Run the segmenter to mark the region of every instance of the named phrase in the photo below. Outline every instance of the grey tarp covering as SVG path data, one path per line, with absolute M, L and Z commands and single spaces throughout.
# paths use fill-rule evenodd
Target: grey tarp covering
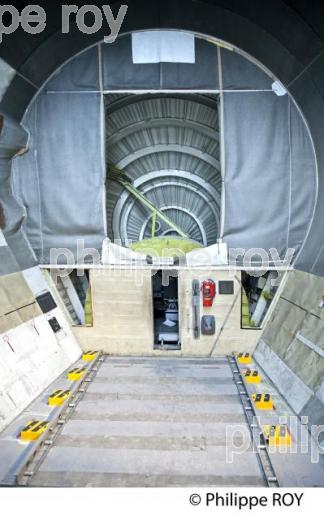
M 311 223 L 311 219 L 314 211 L 317 186 L 317 179 L 316 164 L 313 146 L 309 135 L 305 127 L 305 124 L 294 104 L 290 101 L 290 118 L 291 172 L 291 183 L 290 190 L 291 202 L 288 246 L 295 248 L 299 251 L 306 234 Z
M 289 199 L 289 148 L 288 121 L 288 96 L 278 98 L 274 93 L 226 93 L 224 103 L 225 177 L 225 216 L 224 239 L 231 248 L 263 248 L 276 247 L 282 256 L 286 248 L 287 242 Z M 251 121 L 251 114 L 257 115 Z
M 99 66 L 98 62 L 99 58 L 98 53 L 98 48 L 96 45 L 70 61 L 57 72 L 45 86 L 44 90 L 47 92 L 59 92 L 98 91 L 99 87 Z
M 258 66 L 235 52 L 230 51 L 221 48 L 220 51 L 222 67 L 222 85 L 225 90 L 271 90 L 273 81 L 271 77 L 269 76 Z
M 0 275 L 7 274 L 31 267 L 36 264 L 36 260 L 28 240 L 25 235 L 21 227 L 25 214 L 24 208 L 19 204 L 14 195 L 12 186 L 11 177 L 12 158 L 18 153 L 23 151 L 27 140 L 27 135 L 19 125 L 7 118 L 2 121 L 0 146 L 0 211 L 3 218 L 2 227 L 5 241 L 0 240 Z
M 224 142 L 224 240 L 230 248 L 262 248 L 267 251 L 271 248 L 275 248 L 283 260 L 288 247 L 294 249 L 296 256 L 304 242 L 312 217 L 316 196 L 316 163 L 311 141 L 306 125 L 293 101 L 288 94 L 279 98 L 271 89 L 273 80 L 255 66 L 232 52 L 222 49 L 222 76 L 224 92 L 224 115 L 223 120 Z M 238 92 L 225 92 L 232 89 Z
M 264 2 L 254 0 L 176 0 L 131 0 L 121 31 L 129 33 L 150 28 L 193 31 L 211 38 L 217 38 L 241 49 L 261 62 L 287 87 L 296 100 L 307 120 L 315 145 L 319 174 L 318 198 L 312 226 L 305 245 L 295 264 L 298 269 L 311 271 L 319 275 L 324 275 L 323 212 L 324 202 L 324 54 L 324 3 L 318 0 L 312 2 L 304 0 L 279 0 Z M 11 82 L 1 102 L 1 113 L 9 115 L 19 121 L 31 100 L 53 71 L 73 55 L 102 40 L 107 34 L 107 25 L 103 24 L 101 31 L 91 35 L 84 35 L 73 23 L 74 29 L 69 35 L 62 34 L 61 1 L 47 3 L 50 10 L 45 31 L 39 35 L 30 35 L 20 30 L 5 38 L 0 47 L 1 56 L 17 73 Z
M 25 118 L 24 125 L 30 131 L 29 153 L 14 162 L 15 173 L 14 178 L 15 190 L 21 202 L 27 208 L 26 231 L 40 262 L 50 262 L 50 248 L 69 248 L 76 259 L 76 247 L 78 239 L 83 239 L 85 248 L 95 248 L 100 250 L 102 241 L 105 237 L 104 195 L 105 173 L 102 145 L 102 131 L 101 126 L 102 116 L 97 57 L 97 49 L 92 49 L 64 67 L 60 73 L 53 78 L 32 105 Z M 93 92 L 83 92 L 88 88 Z M 62 91 L 74 91 L 69 94 Z
M 120 37 L 114 45 L 109 45 L 103 46 L 103 62 L 104 88 L 107 90 L 154 89 L 152 90 L 167 89 L 183 89 L 214 90 L 219 88 L 218 70 L 217 47 L 201 39 L 195 39 L 195 63 L 191 64 L 185 63 L 160 63 L 134 64 L 132 60 L 132 54 L 131 35 Z
M 103 89 L 188 88 L 194 89 L 217 88 L 222 85 L 224 148 L 223 176 L 224 180 L 223 237 L 231 248 L 276 248 L 283 257 L 288 246 L 299 250 L 305 238 L 312 216 L 316 193 L 316 169 L 315 158 L 306 126 L 289 96 L 278 97 L 271 89 L 273 79 L 255 65 L 236 53 L 221 48 L 221 68 L 217 58 L 217 46 L 196 39 L 196 57 L 198 68 L 190 64 L 153 64 L 134 66 L 131 61 L 131 37 L 123 37 L 115 44 L 101 47 L 102 62 L 99 68 L 96 49 L 90 49 L 66 65 L 48 84 L 29 110 L 24 122 L 31 132 L 30 152 L 15 162 L 15 191 L 27 210 L 26 231 L 39 258 L 46 263 L 49 259 L 49 247 L 68 247 L 74 251 L 77 238 L 84 238 L 86 247 L 100 247 L 105 231 L 103 200 L 105 173 L 102 142 L 103 138 L 100 83 Z M 102 82 L 98 80 L 102 69 Z

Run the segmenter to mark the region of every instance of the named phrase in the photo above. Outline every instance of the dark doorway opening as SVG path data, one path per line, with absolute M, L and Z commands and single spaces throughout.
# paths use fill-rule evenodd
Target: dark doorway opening
M 179 307 L 178 284 L 178 276 L 173 272 L 163 270 L 159 270 L 153 275 L 152 280 L 153 308 L 154 334 L 154 348 L 164 350 L 180 350 L 181 348 L 179 329 Z

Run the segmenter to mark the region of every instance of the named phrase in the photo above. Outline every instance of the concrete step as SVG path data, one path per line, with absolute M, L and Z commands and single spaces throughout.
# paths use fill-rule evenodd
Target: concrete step
M 96 377 L 96 383 L 130 384 L 161 385 L 177 385 L 181 384 L 196 385 L 198 384 L 203 385 L 208 385 L 231 384 L 233 377 L 210 377 L 206 378 L 200 377 L 190 377 L 185 377 L 171 376 L 160 377 L 156 376 L 140 376 L 136 375 L 132 376 L 118 376 L 102 374 Z
M 71 420 L 63 427 L 62 434 L 68 436 L 74 436 L 80 439 L 85 437 L 100 436 L 106 437 L 115 436 L 131 437 L 136 436 L 148 437 L 157 436 L 155 437 L 176 436 L 182 438 L 195 436 L 206 437 L 222 433 L 223 436 L 228 432 L 232 432 L 226 422 L 189 422 L 188 420 L 181 422 L 152 421 L 148 420 L 138 421 L 128 421 L 126 425 L 124 421 L 99 420 L 92 418 L 88 420 Z M 245 423 L 242 423 L 241 416 L 235 416 L 235 422 L 230 422 L 233 426 L 233 431 L 236 429 L 246 432 L 248 431 Z
M 235 402 L 225 398 L 220 401 L 209 400 L 200 402 L 198 406 L 193 406 L 192 402 L 185 400 L 163 400 L 149 399 L 145 400 L 127 399 L 123 400 L 115 399 L 113 400 L 91 399 L 92 395 L 87 395 L 87 399 L 83 399 L 79 404 L 73 416 L 73 421 L 79 413 L 97 415 L 99 418 L 106 414 L 150 414 L 161 414 L 166 415 L 170 418 L 180 416 L 184 414 L 192 414 L 194 408 L 196 414 L 204 414 L 207 416 L 211 414 L 216 414 L 229 413 L 243 415 L 242 405 L 239 401 Z
M 132 367 L 136 365 L 140 365 L 144 366 L 149 365 L 158 369 L 164 366 L 176 367 L 180 365 L 187 369 L 190 365 L 194 368 L 201 366 L 212 369 L 222 366 L 228 367 L 228 361 L 226 357 L 209 358 L 203 357 L 196 357 L 186 358 L 182 357 L 164 358 L 163 357 L 157 358 L 153 358 L 150 356 L 145 357 L 141 356 L 128 357 L 124 356 L 106 356 L 104 362 L 103 366 L 108 365 L 113 367 L 118 366 L 123 366 Z
M 80 438 L 61 434 L 56 443 L 56 447 L 71 447 L 80 448 L 84 446 L 88 447 L 90 443 L 94 446 L 99 446 L 105 449 L 135 449 L 158 450 L 164 451 L 167 450 L 180 450 L 194 451 L 205 450 L 209 446 L 217 446 L 226 449 L 227 443 L 224 433 L 222 431 L 212 436 L 207 437 L 195 436 L 187 437 L 157 436 L 146 436 L 143 440 L 143 436 L 118 436 L 104 437 L 96 435 L 89 437 L 84 437 Z M 242 441 L 242 433 L 234 433 L 232 439 L 237 445 L 241 445 Z M 247 440 L 250 433 L 246 430 Z M 248 450 L 251 451 L 251 446 Z
M 220 392 L 223 395 L 237 395 L 237 390 L 233 383 L 212 385 L 201 383 L 192 384 L 190 383 L 171 383 L 162 385 L 156 384 L 134 383 L 121 383 L 93 382 L 88 391 L 90 393 L 115 394 L 140 395 L 150 396 L 151 395 L 166 395 L 170 396 L 177 395 L 199 395 L 212 396 Z M 215 388 L 217 385 L 217 391 Z
M 128 449 L 106 449 L 94 447 L 82 447 L 82 449 L 73 447 L 54 447 L 47 457 L 37 477 L 40 482 L 47 475 L 55 473 L 56 483 L 65 472 L 65 480 L 75 482 L 80 478 L 89 485 L 93 482 L 93 474 L 102 474 L 102 481 L 105 485 L 118 474 L 132 476 L 138 485 L 143 485 L 147 478 L 155 478 L 156 485 L 170 484 L 170 479 L 174 482 L 180 482 L 184 479 L 190 484 L 198 483 L 201 477 L 209 479 L 214 485 L 232 485 L 245 482 L 249 479 L 253 479 L 255 483 L 261 483 L 260 470 L 255 456 L 251 451 L 240 455 L 240 464 L 233 464 L 226 461 L 226 454 L 223 447 L 208 446 L 205 450 L 190 451 L 184 450 L 162 450 Z M 35 486 L 38 480 L 33 480 Z
M 37 487 L 44 486 L 45 481 L 47 487 L 143 487 L 211 487 L 257 487 L 264 486 L 265 482 L 261 476 L 251 475 L 232 475 L 230 476 L 221 474 L 216 476 L 204 474 L 205 475 L 174 475 L 170 474 L 160 475 L 141 474 L 93 472 L 89 473 L 50 471 L 40 471 L 33 480 L 31 485 Z
M 142 401 L 144 402 L 153 400 L 157 403 L 161 401 L 191 403 L 190 405 L 208 402 L 212 403 L 240 403 L 240 397 L 236 394 L 224 394 L 220 393 L 216 395 L 211 394 L 207 395 L 188 394 L 182 395 L 173 395 L 170 399 L 170 395 L 166 394 L 144 394 L 112 393 L 97 393 L 94 391 L 91 392 L 87 391 L 87 394 L 83 397 L 83 401 L 89 401 L 93 402 L 95 400 L 102 402 L 106 401 L 110 402 L 113 401 L 122 402 L 123 400 Z
M 212 370 L 201 367 L 194 368 L 185 366 L 171 366 L 159 367 L 158 371 L 154 366 L 146 365 L 122 366 L 111 366 L 104 364 L 100 371 L 100 378 L 109 378 L 115 381 L 119 378 L 126 378 L 135 382 L 135 378 L 139 378 L 143 381 L 149 378 L 158 378 L 161 383 L 165 378 L 172 379 L 183 379 L 193 381 L 194 379 L 207 381 L 209 379 L 212 384 L 213 380 L 226 378 L 232 381 L 232 371 L 227 367 L 216 367 Z

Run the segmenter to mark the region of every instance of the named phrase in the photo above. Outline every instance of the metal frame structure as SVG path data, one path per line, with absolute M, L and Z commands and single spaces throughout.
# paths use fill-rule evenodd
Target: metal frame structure
M 214 94 L 180 93 L 176 92 L 150 94 L 110 94 L 106 96 L 106 126 L 107 132 L 106 147 L 108 163 L 114 164 L 114 169 L 125 173 L 126 179 L 107 178 L 107 213 L 108 235 L 111 239 L 120 240 L 124 245 L 154 236 L 157 230 L 156 223 L 160 224 L 159 235 L 165 236 L 173 231 L 180 236 L 188 237 L 206 246 L 216 242 L 219 233 L 222 180 L 220 170 L 219 152 L 218 99 Z M 150 221 L 155 225 L 149 226 Z

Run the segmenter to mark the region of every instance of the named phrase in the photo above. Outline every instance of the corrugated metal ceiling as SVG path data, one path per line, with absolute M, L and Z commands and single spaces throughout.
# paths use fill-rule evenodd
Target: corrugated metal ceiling
M 162 211 L 189 236 L 205 245 L 217 242 L 220 216 L 221 181 L 219 154 L 218 98 L 214 95 L 190 94 L 172 94 L 160 93 L 140 95 L 124 94 L 118 95 L 114 94 L 106 96 L 106 142 L 107 162 L 124 171 L 138 189 L 146 196 L 149 201 Z M 149 237 L 151 232 L 151 212 L 131 195 L 120 185 L 107 177 L 107 207 L 108 233 L 111 239 L 120 239 L 123 244 Z M 173 232 L 161 221 L 158 225 L 157 234 L 168 234 Z

